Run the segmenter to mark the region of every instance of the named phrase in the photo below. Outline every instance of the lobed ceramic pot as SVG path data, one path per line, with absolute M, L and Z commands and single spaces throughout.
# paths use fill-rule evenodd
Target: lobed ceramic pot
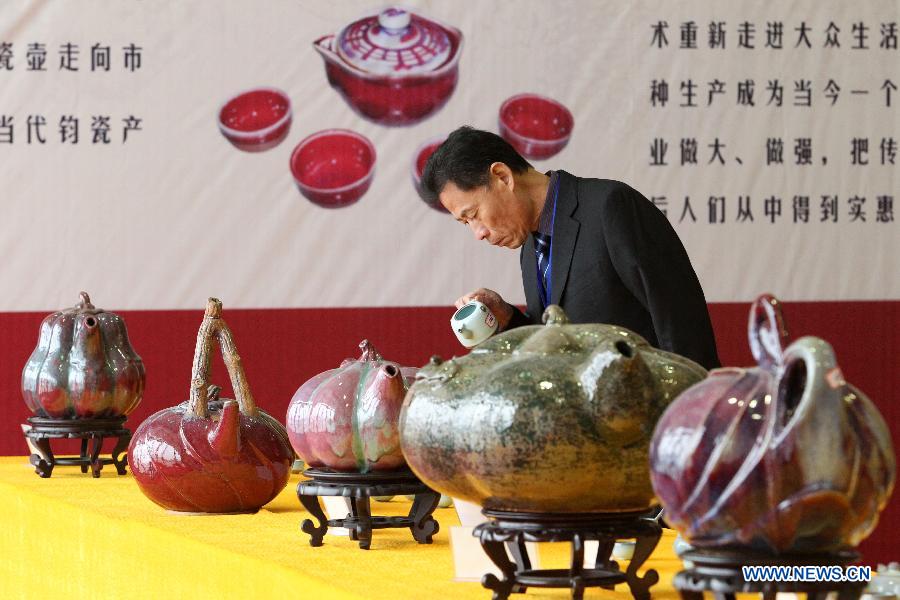
M 310 467 L 352 472 L 391 471 L 406 466 L 399 445 L 398 423 L 401 404 L 408 388 L 408 379 L 415 376 L 415 371 L 385 360 L 368 341 L 364 340 L 360 345 L 362 353 L 359 359 L 347 359 L 338 367 L 315 376 L 303 384 L 294 395 L 289 405 L 286 420 L 291 443 L 296 451 Z
M 707 375 L 701 366 L 681 356 L 654 349 L 638 335 L 621 327 L 598 324 L 570 325 L 561 307 L 549 306 L 544 315 L 545 326 L 524 326 L 496 335 L 476 347 L 469 355 L 444 362 L 437 359 L 421 370 L 404 403 L 400 418 L 401 446 L 408 463 L 417 476 L 434 490 L 494 510 L 563 513 L 588 513 L 645 510 L 654 503 L 647 460 L 651 433 L 658 417 L 679 392 Z
M 127 415 L 140 403 L 145 385 L 145 370 L 141 359 L 131 346 L 124 321 L 118 314 L 95 308 L 86 292 L 81 292 L 81 300 L 75 307 L 48 315 L 42 322 L 38 343 L 23 369 L 21 387 L 26 406 L 38 417 L 61 419 L 101 419 Z
M 197 339 L 189 400 L 178 405 L 155 413 L 138 427 L 128 448 L 128 461 L 140 489 L 150 500 L 171 511 L 198 513 L 237 513 L 254 512 L 272 500 L 287 484 L 294 456 L 284 426 L 257 407 L 250 390 L 230 329 L 221 317 L 222 303 L 211 297 Z M 218 399 L 218 387 L 209 385 L 209 369 L 214 340 L 220 346 L 237 400 Z
M 291 103 L 286 93 L 276 88 L 256 88 L 242 92 L 225 102 L 218 112 L 218 126 L 224 137 L 238 149 L 248 152 L 261 152 L 277 146 L 288 134 L 292 121 Z
M 782 351 L 782 343 L 787 336 L 778 300 L 765 294 L 757 299 L 750 310 L 748 333 L 757 367 L 715 369 L 709 378 L 685 391 L 668 409 L 657 425 L 650 453 L 653 486 L 666 511 L 666 521 L 696 547 L 744 547 L 766 552 L 825 552 L 857 544 L 872 531 L 891 494 L 895 479 L 895 458 L 889 431 L 874 405 L 860 390 L 845 382 L 830 345 L 817 337 L 802 337 Z
M 574 118 L 571 113 L 565 106 L 553 99 L 535 94 L 520 94 L 507 99 L 501 106 L 498 116 L 500 135 L 506 140 L 523 156 L 529 159 L 547 159 L 561 151 L 568 143 L 574 127 Z
M 373 145 L 365 136 L 349 130 L 339 129 L 329 129 L 312 134 L 300 142 L 291 155 L 290 168 L 299 190 L 311 202 L 325 208 L 338 208 L 348 206 L 358 201 L 370 187 L 375 171 L 376 153 Z
M 406 125 L 415 123 L 431 115 L 445 104 L 455 89 L 458 78 L 458 65 L 462 44 L 462 34 L 458 29 L 430 20 L 399 7 L 387 7 L 376 14 L 368 15 L 342 28 L 337 34 L 324 36 L 314 42 L 314 47 L 324 59 L 328 81 L 360 115 L 383 125 Z
M 419 146 L 413 155 L 411 170 L 413 185 L 417 193 L 419 193 L 422 175 L 428 159 L 441 144 L 446 140 L 446 136 L 440 136 L 428 140 Z M 429 207 L 445 214 L 450 214 L 440 202 L 425 202 Z

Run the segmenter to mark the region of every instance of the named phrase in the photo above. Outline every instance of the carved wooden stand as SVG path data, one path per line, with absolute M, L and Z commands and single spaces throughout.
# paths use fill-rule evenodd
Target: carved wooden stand
M 643 577 L 638 577 L 637 572 L 655 548 L 661 536 L 661 525 L 645 513 L 615 514 L 542 514 L 484 510 L 483 514 L 493 520 L 477 526 L 472 534 L 479 538 L 486 553 L 502 572 L 503 580 L 487 573 L 482 579 L 482 585 L 493 591 L 493 600 L 504 600 L 512 593 L 523 593 L 530 587 L 571 588 L 573 598 L 582 599 L 585 587 L 601 587 L 612 590 L 617 584 L 627 583 L 635 600 L 649 600 L 649 588 L 660 580 L 655 570 L 648 570 Z M 572 542 L 572 561 L 569 569 L 532 569 L 524 542 L 554 542 L 567 541 Z M 621 571 L 618 564 L 609 558 L 617 539 L 636 539 L 634 554 L 626 571 Z M 584 569 L 584 541 L 598 540 L 599 546 L 594 569 Z M 510 562 L 505 550 L 507 544 L 516 562 Z
M 743 576 L 742 566 L 845 566 L 859 560 L 859 555 L 851 550 L 829 554 L 802 555 L 798 554 L 777 556 L 740 550 L 705 550 L 695 549 L 680 555 L 683 560 L 692 562 L 694 566 L 676 574 L 673 582 L 683 600 L 703 600 L 703 591 L 711 591 L 717 600 L 735 600 L 735 593 L 762 593 L 764 600 L 774 600 L 777 592 L 806 593 L 808 600 L 824 600 L 828 592 L 837 592 L 838 600 L 857 600 L 868 582 L 788 581 L 746 581 Z
M 319 469 L 308 469 L 303 472 L 312 480 L 299 482 L 297 490 L 298 498 L 308 512 L 318 520 L 318 526 L 310 519 L 305 519 L 301 525 L 301 530 L 311 536 L 310 545 L 320 547 L 328 526 L 348 528 L 351 540 L 357 540 L 361 549 L 370 549 L 373 529 L 394 528 L 409 528 L 415 540 L 421 544 L 431 544 L 433 535 L 439 530 L 439 523 L 431 516 L 438 504 L 441 495 L 424 485 L 411 471 L 360 473 L 348 473 Z M 370 496 L 414 495 L 415 499 L 407 517 L 372 516 L 370 509 Z M 344 518 L 327 519 L 318 500 L 318 496 L 341 496 L 350 498 L 351 513 Z
M 55 466 L 60 465 L 68 466 L 72 465 L 81 466 L 81 473 L 86 473 L 89 467 L 94 478 L 99 477 L 103 466 L 109 464 L 115 465 L 118 475 L 126 475 L 127 455 L 120 456 L 126 451 L 131 438 L 131 431 L 123 427 L 126 416 L 106 419 L 83 419 L 77 420 L 34 417 L 26 419 L 32 428 L 24 434 L 39 451 L 30 456 L 30 462 L 35 468 L 35 472 L 42 478 L 50 477 Z M 54 457 L 49 440 L 56 438 L 82 439 L 79 457 Z M 99 457 L 104 438 L 119 438 L 108 459 Z

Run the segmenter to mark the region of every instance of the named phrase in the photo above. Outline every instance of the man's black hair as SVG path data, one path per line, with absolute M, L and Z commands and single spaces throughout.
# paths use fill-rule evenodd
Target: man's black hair
M 462 126 L 451 133 L 445 142 L 440 145 L 429 158 L 425 166 L 419 188 L 420 195 L 427 203 L 439 204 L 439 196 L 447 183 L 451 182 L 462 190 L 467 191 L 486 185 L 489 180 L 489 168 L 492 163 L 501 162 L 507 165 L 515 174 L 525 173 L 531 166 L 512 146 L 501 137 L 493 133 L 472 128 L 471 126 Z

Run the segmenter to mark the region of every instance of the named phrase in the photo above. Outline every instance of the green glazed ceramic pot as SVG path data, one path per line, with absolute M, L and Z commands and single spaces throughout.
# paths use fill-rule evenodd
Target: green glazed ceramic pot
M 400 420 L 402 450 L 411 469 L 430 487 L 442 493 L 480 504 L 487 509 L 529 512 L 581 513 L 643 510 L 654 503 L 648 464 L 648 449 L 654 426 L 668 404 L 683 390 L 707 376 L 704 368 L 685 357 L 652 348 L 643 338 L 622 327 L 598 324 L 570 325 L 561 307 L 549 306 L 544 315 L 545 326 L 525 326 L 497 335 L 474 349 L 469 355 L 443 362 L 436 358 L 420 371 L 403 404 Z

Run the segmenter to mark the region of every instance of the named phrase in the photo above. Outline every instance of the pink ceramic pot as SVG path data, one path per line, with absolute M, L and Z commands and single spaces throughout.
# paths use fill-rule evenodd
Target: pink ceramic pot
M 340 367 L 317 375 L 302 385 L 294 395 L 288 408 L 286 420 L 291 443 L 298 454 L 311 467 L 354 472 L 387 471 L 402 468 L 406 464 L 400 449 L 398 424 L 401 405 L 415 371 L 385 360 L 367 340 L 360 344 L 363 353 L 358 360 L 346 359 Z
M 441 136 L 429 140 L 420 145 L 416 150 L 413 156 L 411 168 L 411 173 L 414 187 L 418 194 L 421 183 L 421 178 L 428 159 L 431 155 L 445 140 L 447 136 Z M 449 214 L 440 202 L 431 203 L 425 202 L 429 207 L 442 213 Z
M 740 547 L 777 553 L 800 552 L 825 552 L 856 545 L 874 529 L 880 511 L 887 505 L 895 480 L 895 458 L 889 432 L 878 410 L 861 391 L 845 382 L 830 345 L 818 338 L 804 337 L 794 342 L 782 353 L 781 344 L 786 335 L 777 299 L 769 295 L 759 297 L 750 313 L 749 332 L 751 348 L 759 366 L 745 369 L 727 368 L 713 370 L 707 379 L 686 390 L 670 405 L 657 424 L 650 449 L 651 479 L 655 493 L 666 510 L 665 520 L 684 535 L 689 544 L 700 547 Z
M 86 292 L 81 292 L 81 302 L 73 308 L 48 315 L 42 322 L 38 344 L 25 366 L 22 375 L 21 388 L 26 405 L 38 417 L 61 419 L 99 419 L 124 416 L 130 413 L 141 400 L 145 384 L 145 370 L 141 359 L 131 347 L 124 321 L 117 314 L 95 308 Z
M 501 106 L 499 113 L 499 128 L 501 136 L 509 142 L 523 156 L 530 159 L 546 159 L 558 153 L 567 145 L 574 127 L 574 119 L 570 111 L 562 104 L 550 98 L 534 94 L 520 94 L 507 99 Z
M 280 143 L 288 134 L 292 120 L 292 112 L 289 98 L 283 91 L 273 88 L 257 88 L 240 93 L 226 102 L 218 112 L 218 126 L 224 137 L 238 149 L 249 152 L 260 152 L 272 148 Z
M 374 147 L 367 138 L 353 131 L 342 129 L 329 129 L 312 134 L 300 142 L 294 150 L 290 159 L 291 173 L 301 193 L 313 203 L 326 208 L 338 208 L 350 205 L 358 201 L 370 187 L 375 172 L 376 154 Z
M 128 462 L 141 491 L 154 502 L 171 511 L 206 513 L 254 512 L 273 499 L 286 486 L 294 456 L 286 432 L 278 421 L 257 408 L 250 390 L 229 328 L 221 318 L 221 302 L 211 297 L 198 335 L 189 400 L 174 407 L 157 412 L 142 423 L 135 433 L 128 450 Z M 216 386 L 208 393 L 209 366 L 214 340 L 218 340 L 238 400 L 219 400 Z
M 458 65 L 462 44 L 462 34 L 458 29 L 438 23 L 398 7 L 389 7 L 376 14 L 369 15 L 344 27 L 335 35 L 327 35 L 315 41 L 314 47 L 323 57 L 329 82 L 360 115 L 384 125 L 408 125 L 426 118 L 444 105 L 455 89 L 458 77 Z

